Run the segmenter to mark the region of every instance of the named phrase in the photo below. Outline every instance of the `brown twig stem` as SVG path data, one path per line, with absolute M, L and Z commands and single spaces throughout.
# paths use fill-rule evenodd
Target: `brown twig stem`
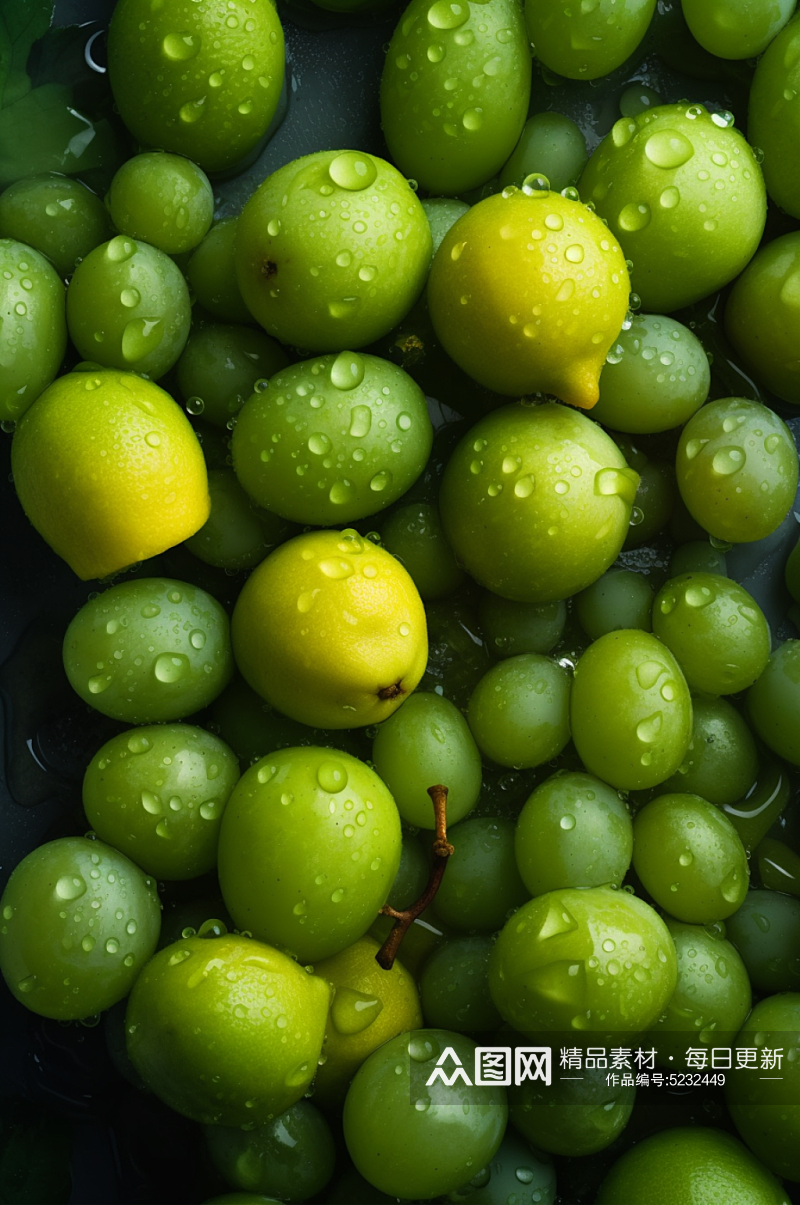
M 428 792 L 433 804 L 435 816 L 435 836 L 432 848 L 433 860 L 427 885 L 419 899 L 408 908 L 401 911 L 396 910 L 388 903 L 381 908 L 381 914 L 394 918 L 393 927 L 376 956 L 376 961 L 385 970 L 391 969 L 405 934 L 415 920 L 432 903 L 440 886 L 449 857 L 454 853 L 454 847 L 447 841 L 446 822 L 446 804 L 449 788 L 440 784 L 429 787 Z

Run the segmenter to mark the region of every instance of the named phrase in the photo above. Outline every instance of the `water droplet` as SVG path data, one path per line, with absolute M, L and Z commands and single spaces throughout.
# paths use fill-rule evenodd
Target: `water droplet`
M 162 811 L 162 806 L 159 797 L 154 793 L 148 790 L 141 790 L 140 797 L 143 808 L 150 814 L 155 815 L 160 815 Z
M 461 0 L 437 0 L 427 12 L 427 20 L 432 27 L 439 29 L 456 29 L 463 25 L 469 18 L 469 5 Z
M 636 676 L 640 686 L 644 689 L 649 690 L 655 685 L 662 673 L 666 672 L 664 664 L 653 661 L 647 661 L 639 664 L 636 669 Z
M 132 257 L 137 248 L 135 242 L 123 235 L 119 235 L 111 239 L 107 245 L 105 254 L 109 260 L 116 263 L 123 262 Z
M 483 110 L 479 108 L 469 108 L 464 113 L 462 119 L 462 123 L 465 129 L 472 131 L 478 130 L 482 126 L 483 120 Z
M 594 492 L 599 495 L 610 496 L 618 496 L 625 502 L 632 506 L 638 488 L 639 480 L 638 474 L 626 467 L 621 469 L 613 468 L 600 469 L 595 475 L 594 482 Z
M 646 156 L 655 166 L 666 169 L 673 169 L 681 166 L 689 160 L 694 154 L 694 149 L 689 139 L 679 132 L 672 130 L 659 130 L 651 135 L 645 144 L 644 150 Z
M 702 608 L 714 601 L 715 597 L 714 593 L 706 586 L 699 586 L 695 584 L 689 584 L 684 591 L 684 598 L 687 604 L 694 608 Z
M 187 124 L 194 124 L 203 115 L 204 109 L 205 96 L 188 102 L 181 106 L 179 113 L 180 119 Z
M 96 695 L 104 692 L 111 685 L 112 679 L 112 675 L 95 675 L 89 679 L 87 684 L 89 692 Z
M 105 949 L 107 953 L 113 955 L 119 953 L 119 943 L 117 939 L 113 938 L 108 938 L 105 943 Z
M 616 147 L 622 147 L 626 145 L 636 133 L 638 128 L 635 121 L 629 118 L 622 118 L 613 125 L 611 132 L 612 141 Z
M 325 558 L 319 562 L 319 568 L 324 575 L 333 580 L 341 580 L 350 577 L 355 571 L 352 562 L 343 558 Z
M 348 191 L 359 191 L 370 186 L 377 179 L 377 168 L 371 156 L 360 152 L 352 151 L 347 151 L 335 157 L 328 168 L 329 175 L 334 184 Z
M 126 324 L 123 331 L 121 344 L 123 358 L 129 363 L 133 363 L 142 359 L 154 351 L 160 344 L 164 335 L 164 327 L 160 318 L 134 318 Z
M 744 466 L 746 458 L 744 450 L 735 446 L 729 446 L 720 449 L 715 453 L 712 462 L 712 469 L 720 475 L 726 476 L 734 474 Z
M 693 856 L 692 852 L 687 850 L 682 853 L 679 857 L 679 863 L 682 867 L 686 867 L 692 864 L 693 860 Z
M 561 829 L 568 831 L 574 829 L 576 824 L 575 817 L 571 814 L 566 814 L 560 818 L 559 822 Z
M 644 229 L 649 223 L 652 216 L 648 202 L 628 203 L 621 211 L 618 217 L 618 224 L 624 231 L 632 233 Z
M 154 675 L 160 682 L 169 684 L 174 683 L 182 679 L 190 668 L 189 658 L 183 654 L 161 654 L 156 660 L 154 666 Z
M 662 713 L 659 711 L 646 718 L 639 722 L 636 729 L 636 736 L 641 741 L 648 744 L 653 743 L 657 738 L 661 730 L 663 721 Z
M 57 881 L 55 888 L 56 895 L 61 899 L 68 900 L 73 900 L 82 896 L 86 890 L 86 884 L 83 878 L 78 875 L 66 875 L 60 877 Z
M 331 793 L 338 793 L 345 789 L 349 780 L 346 768 L 341 762 L 331 760 L 322 763 L 317 772 L 317 781 L 322 789 Z

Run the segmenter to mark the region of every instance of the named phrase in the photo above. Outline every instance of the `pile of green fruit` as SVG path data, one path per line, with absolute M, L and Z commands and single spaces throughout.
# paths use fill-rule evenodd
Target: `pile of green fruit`
M 188 1200 L 357 1202 L 442 1200 L 487 1205 L 786 1205 L 800 1177 L 800 563 L 796 406 L 800 406 L 800 19 L 789 0 L 580 0 L 413 0 L 399 13 L 380 0 L 296 1 L 279 15 L 270 0 L 117 0 L 107 38 L 117 151 L 87 163 L 73 137 L 61 161 L 0 145 L 0 407 L 18 501 L 37 533 L 80 580 L 99 584 L 63 632 L 63 665 L 76 710 L 105 724 L 84 771 L 79 825 L 31 851 L 12 872 L 0 902 L 0 967 L 10 996 L 42 1019 L 105 1026 L 117 1072 L 188 1121 L 204 1181 Z M 353 33 L 388 18 L 395 23 L 379 86 L 384 147 L 317 149 L 258 178 L 258 157 L 279 116 L 291 22 Z M 0 134 L 27 122 L 69 123 L 77 113 L 63 83 L 31 83 L 25 61 L 51 10 L 33 0 L 29 24 L 9 22 L 0 54 Z M 476 1047 L 552 1047 L 553 1083 L 475 1081 Z M 742 546 L 780 562 L 780 606 L 735 580 Z M 260 179 L 238 214 L 219 216 L 223 180 Z M 649 1052 L 629 1076 L 612 1075 L 611 1051 Z

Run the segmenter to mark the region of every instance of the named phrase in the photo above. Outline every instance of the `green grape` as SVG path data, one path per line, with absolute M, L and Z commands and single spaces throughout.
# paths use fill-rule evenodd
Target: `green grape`
M 229 0 L 223 8 L 204 0 L 171 0 L 168 5 L 153 7 L 149 0 L 119 0 L 112 15 L 108 46 L 109 76 L 119 114 L 137 141 L 144 145 L 157 146 L 195 161 L 206 171 L 222 171 L 234 165 L 258 145 L 276 112 L 283 83 L 285 57 L 283 32 L 277 13 L 269 0 Z
M 566 605 L 563 600 L 541 604 L 518 602 L 504 598 L 489 591 L 482 591 L 479 601 L 479 613 L 481 625 L 487 644 L 495 656 L 502 658 L 528 653 L 547 654 L 556 646 L 561 638 L 566 621 Z
M 639 631 L 626 631 L 604 635 L 585 652 L 576 666 L 571 699 L 571 727 L 576 749 L 587 770 L 614 786 L 628 791 L 656 786 L 675 772 L 685 756 L 691 736 L 692 710 L 689 690 L 680 667 L 668 648 L 652 635 Z
M 739 953 L 754 989 L 761 993 L 787 992 L 800 989 L 800 901 L 779 891 L 753 889 L 748 892 L 740 908 L 726 920 L 727 936 Z
M 451 195 L 466 192 L 492 179 L 517 143 L 527 112 L 530 92 L 531 64 L 520 7 L 510 0 L 494 0 L 488 5 L 473 6 L 465 0 L 459 0 L 455 7 L 444 0 L 410 0 L 392 36 L 382 73 L 380 102 L 382 127 L 391 156 L 405 174 L 414 178 L 429 192 Z
M 423 893 L 429 878 L 430 859 L 429 854 L 423 842 L 423 836 L 418 837 L 407 831 L 403 833 L 400 861 L 396 877 L 388 894 L 388 902 L 399 911 L 409 907 L 418 900 Z M 448 838 L 452 841 L 452 832 Z
M 538 766 L 556 756 L 566 745 L 570 736 L 569 716 L 570 676 L 564 668 L 550 658 L 535 654 L 523 654 L 503 660 L 489 670 L 477 684 L 470 698 L 467 716 L 475 741 L 483 754 L 498 764 L 518 769 Z
M 713 695 L 736 694 L 754 683 L 766 666 L 770 652 L 770 632 L 765 616 L 756 602 L 744 588 L 729 578 L 707 573 L 692 573 L 668 580 L 656 596 L 652 612 L 654 633 L 671 651 L 678 662 L 691 689 Z
M 475 806 L 481 789 L 481 763 L 478 748 L 463 715 L 453 703 L 438 694 L 417 691 L 379 727 L 373 744 L 372 757 L 375 768 L 392 793 L 401 817 L 407 823 L 425 829 L 435 829 L 434 807 L 427 792 L 429 787 L 439 784 L 448 787 L 447 810 L 448 822 L 454 824 L 463 819 Z
M 192 250 L 204 239 L 211 226 L 214 209 L 214 195 L 208 177 L 195 163 L 178 155 L 151 152 L 135 155 L 118 170 L 111 183 L 108 195 L 108 208 L 115 226 L 120 233 L 144 241 L 173 256 Z
M 683 500 L 691 514 L 711 536 L 731 544 L 761 539 L 776 529 L 787 514 L 794 500 L 798 478 L 798 458 L 794 441 L 785 423 L 768 407 L 743 398 L 723 398 L 707 404 L 687 423 L 682 432 L 676 459 L 678 484 Z
M 751 989 L 746 968 L 734 945 L 723 936 L 721 927 L 690 925 L 668 919 L 666 923 L 676 948 L 678 975 L 675 991 L 662 1015 L 647 1034 L 646 1043 L 655 1047 L 660 1065 L 676 1071 L 687 1067 L 687 1048 L 731 1046 L 751 1008 Z
M 684 760 L 675 773 L 661 785 L 665 791 L 695 794 L 718 806 L 735 803 L 745 797 L 755 783 L 758 772 L 758 757 L 755 742 L 747 725 L 737 710 L 723 698 L 710 699 L 694 698 L 693 703 L 693 723 L 691 740 Z
M 614 561 L 625 538 L 639 476 L 626 466 L 622 453 L 600 427 L 578 412 L 551 402 L 532 408 L 520 405 L 503 407 L 479 421 L 460 442 L 446 467 L 439 500 L 444 529 L 459 561 L 479 583 L 496 594 L 518 601 L 540 603 L 560 600 L 594 582 Z
M 87 703 L 105 715 L 131 723 L 153 723 L 180 719 L 209 704 L 225 687 L 233 672 L 228 619 L 220 604 L 206 592 L 187 583 L 165 578 L 143 578 L 124 582 L 87 601 L 67 627 L 63 647 L 64 666 L 72 688 Z
M 13 423 L 22 415 L 51 382 L 59 370 L 66 346 L 67 332 L 64 309 L 64 287 L 54 268 L 38 251 L 16 240 L 4 238 L 0 240 L 0 361 L 4 370 L 0 387 L 0 420 Z
M 83 837 L 65 837 L 37 847 L 14 869 L 0 901 L 0 969 L 13 996 L 36 1014 L 64 1021 L 89 1017 L 110 1007 L 127 995 L 143 967 L 155 950 L 160 930 L 160 905 L 154 882 L 121 853 L 100 841 Z
M 200 325 L 192 331 L 175 367 L 178 389 L 190 413 L 202 415 L 203 420 L 226 429 L 259 384 L 288 365 L 288 359 L 282 348 L 262 331 L 245 327 L 213 323 Z
M 672 465 L 652 460 L 623 437 L 616 437 L 629 465 L 640 477 L 628 531 L 623 546 L 626 550 L 650 543 L 669 523 L 678 496 L 675 479 L 675 472 Z
M 344 1136 L 353 1163 L 371 1184 L 394 1197 L 431 1198 L 453 1191 L 466 1181 L 471 1169 L 489 1163 L 499 1146 L 506 1127 L 508 1111 L 505 1088 L 494 1086 L 466 1086 L 460 1078 L 448 1087 L 439 1079 L 427 1084 L 439 1058 L 449 1047 L 473 1077 L 475 1043 L 458 1033 L 437 1029 L 421 1029 L 396 1037 L 373 1053 L 360 1068 L 349 1090 L 344 1107 Z
M 757 1003 L 739 1034 L 736 1043 L 737 1049 L 757 1048 L 761 1051 L 783 1049 L 781 1072 L 768 1072 L 769 1079 L 762 1078 L 763 1072 L 745 1066 L 726 1076 L 725 1097 L 729 1112 L 739 1133 L 756 1156 L 774 1173 L 793 1181 L 800 1180 L 800 1018 L 800 992 L 788 993 L 766 997 Z M 781 1205 L 789 1200 L 784 1193 Z
M 712 574 L 719 576 L 727 576 L 727 561 L 725 552 L 706 541 L 689 541 L 677 547 L 673 553 L 669 565 L 669 577 L 674 578 L 689 573 Z
M 113 232 L 108 213 L 100 198 L 83 184 L 64 175 L 53 172 L 22 179 L 11 185 L 0 196 L 0 238 L 16 240 L 34 248 L 51 261 L 59 275 L 65 277 L 71 274 L 79 261 L 95 247 L 109 239 Z
M 469 205 L 463 201 L 447 197 L 435 197 L 422 200 L 422 205 L 429 223 L 432 239 L 432 257 L 436 253 L 445 235 L 454 223 L 468 211 Z
M 642 83 L 635 83 L 623 91 L 619 101 L 619 109 L 622 117 L 636 117 L 641 113 L 646 111 L 663 103 L 661 95 L 652 88 Z
M 313 1078 L 321 1052 L 330 993 L 330 986 L 276 949 L 237 933 L 211 937 L 188 937 L 162 949 L 143 969 L 130 995 L 126 1017 L 127 1049 L 130 1060 L 153 1094 L 177 1112 L 203 1124 L 248 1127 L 266 1123 L 302 1098 Z
M 695 1201 L 736 1201 L 738 1205 L 789 1205 L 789 1198 L 769 1172 L 745 1147 L 726 1131 L 707 1127 L 704 1120 L 699 1129 L 675 1127 L 650 1135 L 626 1151 L 612 1167 L 600 1187 L 596 1205 L 625 1205 L 632 1201 L 648 1200 L 653 1205 L 687 1205 Z
M 508 1130 L 492 1161 L 448 1198 L 463 1205 L 507 1205 L 510 1199 L 515 1205 L 554 1205 L 556 1198 L 556 1172 L 550 1159 L 539 1151 L 534 1154 L 529 1145 Z
M 800 855 L 783 842 L 768 838 L 760 843 L 755 852 L 758 865 L 758 872 L 764 887 L 775 890 L 800 895 Z
M 235 241 L 238 218 L 228 218 L 215 223 L 204 239 L 193 253 L 186 269 L 186 278 L 200 305 L 217 320 L 224 322 L 251 323 L 253 318 L 242 297 L 236 276 L 235 255 Z
M 706 401 L 710 386 L 709 362 L 701 343 L 689 328 L 671 318 L 661 315 L 635 314 L 628 328 L 621 331 L 609 355 L 600 377 L 600 396 L 591 416 L 608 428 L 632 434 L 646 434 L 664 431 L 683 425 Z
M 385 900 L 399 867 L 401 840 L 399 816 L 392 797 L 377 775 L 364 763 L 339 750 L 297 748 L 278 751 L 247 769 L 228 801 L 220 833 L 218 860 L 219 880 L 225 902 L 236 924 L 258 937 L 291 951 L 304 962 L 334 955 L 364 934 Z
M 254 502 L 300 524 L 341 525 L 373 514 L 397 500 L 421 474 L 432 448 L 432 429 L 423 392 L 403 370 L 379 357 L 344 351 L 339 354 L 303 361 L 275 374 L 264 391 L 253 394 L 239 414 L 232 441 L 233 466 L 240 481 Z
M 539 1148 L 554 1154 L 581 1156 L 592 1154 L 609 1146 L 624 1130 L 632 1114 L 636 1095 L 635 1086 L 609 1086 L 607 1069 L 583 1068 L 581 1079 L 554 1078 L 552 1085 L 546 1086 L 529 1081 L 509 1089 L 509 1121 L 524 1137 Z
M 779 762 L 767 759 L 760 764 L 756 780 L 744 797 L 733 804 L 723 804 L 722 809 L 734 825 L 749 856 L 760 843 L 784 810 L 789 800 L 791 792 L 788 772 Z
M 458 594 L 442 602 L 426 604 L 426 614 L 429 638 L 429 657 L 421 684 L 422 689 L 443 695 L 463 711 L 476 684 L 492 663 L 488 645 L 482 638 L 477 612 L 470 597 Z
M 219 829 L 225 804 L 239 777 L 238 761 L 229 747 L 216 736 L 200 728 L 175 724 L 137 728 L 112 738 L 92 757 L 83 780 L 83 802 L 88 821 L 100 838 L 119 849 L 150 874 L 165 879 L 189 879 L 215 869 Z
M 797 305 L 794 294 L 800 287 L 800 234 L 794 232 L 773 240 L 758 250 L 734 285 L 725 308 L 725 331 L 737 354 L 767 388 L 787 402 L 800 405 L 800 380 L 797 373 L 794 337 Z
M 67 293 L 67 320 L 71 339 L 84 358 L 105 366 L 139 373 L 156 380 L 175 364 L 188 338 L 191 316 L 191 306 L 187 287 L 180 270 L 163 251 L 118 234 L 112 240 L 97 247 L 77 266 Z
M 326 1031 L 324 1052 L 314 1083 L 315 1097 L 324 1108 L 340 1108 L 354 1074 L 371 1053 L 393 1037 L 423 1025 L 417 987 L 411 975 L 398 959 L 388 972 L 375 960 L 381 946 L 372 936 L 366 936 L 332 957 L 317 963 L 315 972 L 330 984 L 333 994 Z M 401 951 L 406 958 L 406 944 Z
M 677 919 L 692 924 L 705 924 L 725 919 L 738 909 L 746 895 L 749 881 L 749 870 L 745 849 L 733 825 L 721 810 L 697 795 L 675 793 L 659 795 L 638 812 L 633 823 L 633 866 L 646 889 L 661 908 Z
M 748 131 L 751 142 L 762 150 L 764 178 L 770 198 L 790 215 L 800 217 L 800 201 L 798 194 L 797 148 L 800 143 L 800 111 L 794 102 L 800 89 L 800 67 L 798 63 L 798 47 L 800 43 L 800 21 L 796 15 L 772 41 L 757 65 L 749 92 Z
M 419 989 L 423 1015 L 427 1025 L 436 1028 L 455 1030 L 460 1033 L 477 1034 L 496 1030 L 501 1023 L 501 1018 L 490 998 L 487 985 L 488 961 L 492 946 L 491 938 L 484 935 L 455 937 L 441 945 L 426 961 L 419 980 Z
M 202 561 L 216 567 L 234 571 L 244 568 L 251 568 L 260 563 L 268 553 L 291 534 L 291 526 L 277 516 L 255 507 L 230 470 L 210 470 L 208 477 L 211 512 L 209 518 L 196 534 L 185 541 L 185 546 Z
M 631 820 L 626 805 L 615 790 L 591 775 L 577 772 L 559 772 L 541 783 L 528 798 L 517 821 L 515 840 L 516 862 L 523 880 L 531 895 L 536 896 L 558 889 L 609 886 L 620 887 L 630 865 L 633 843 Z
M 669 312 L 704 297 L 736 277 L 752 257 L 760 240 L 766 216 L 766 197 L 760 167 L 745 139 L 733 128 L 730 114 L 710 114 L 702 105 L 682 103 L 647 110 L 634 118 L 620 118 L 589 160 L 579 184 L 582 199 L 592 202 L 633 263 L 630 282 L 648 312 Z
M 785 581 L 786 587 L 794 600 L 800 603 L 800 540 L 799 538 L 788 558 L 785 569 Z
M 247 203 L 238 221 L 236 240 L 237 279 L 245 302 L 262 327 L 281 341 L 322 352 L 362 347 L 388 333 L 404 316 L 421 293 L 430 266 L 431 233 L 423 208 L 401 173 L 384 159 L 353 150 L 323 151 L 289 162 L 266 178 Z
M 530 898 L 518 871 L 514 850 L 514 823 L 510 820 L 492 817 L 478 817 L 448 828 L 448 836 L 456 852 L 450 859 L 435 899 L 434 910 L 444 923 L 459 931 L 495 932 L 502 927 L 510 913 Z
M 432 601 L 447 597 L 466 582 L 466 576 L 460 568 L 448 543 L 436 507 L 426 503 L 417 503 L 399 508 L 383 523 L 381 531 L 383 546 L 405 566 L 424 601 Z
M 755 58 L 765 50 L 789 20 L 794 10 L 794 0 L 756 0 L 745 5 L 732 7 L 723 0 L 680 0 L 683 14 L 693 36 L 704 49 L 721 58 L 734 60 Z
M 581 130 L 570 118 L 556 112 L 536 113 L 527 119 L 516 146 L 500 171 L 499 182 L 501 187 L 512 185 L 520 188 L 530 175 L 539 174 L 546 178 L 551 188 L 558 192 L 576 184 L 587 160 L 586 142 Z
M 503 1018 L 521 1034 L 567 1033 L 582 1041 L 592 1034 L 637 1033 L 649 1027 L 662 1012 L 674 990 L 677 976 L 675 948 L 665 924 L 650 906 L 626 892 L 602 887 L 551 891 L 524 904 L 505 925 L 494 947 L 488 972 L 491 995 Z
M 581 80 L 597 79 L 615 70 L 633 53 L 646 33 L 655 9 L 655 0 L 600 0 L 590 5 L 585 4 L 577 11 L 563 8 L 559 0 L 525 0 L 525 17 L 529 38 L 536 56 L 549 70 L 572 79 Z
M 649 633 L 652 629 L 651 615 L 654 595 L 647 578 L 641 573 L 612 567 L 595 582 L 577 595 L 575 599 L 576 614 L 585 632 L 594 640 L 610 632 L 625 629 L 638 629 Z
M 329 1125 L 319 1110 L 307 1100 L 300 1100 L 272 1120 L 247 1130 L 220 1125 L 205 1126 L 205 1137 L 212 1164 L 231 1187 L 249 1192 L 273 1195 L 282 1201 L 301 1202 L 321 1192 L 332 1176 L 335 1164 L 335 1144 Z
M 772 751 L 794 765 L 800 765 L 800 745 L 797 740 L 800 729 L 800 640 L 787 640 L 773 653 L 759 679 L 750 689 L 747 696 L 747 715 L 756 733 Z

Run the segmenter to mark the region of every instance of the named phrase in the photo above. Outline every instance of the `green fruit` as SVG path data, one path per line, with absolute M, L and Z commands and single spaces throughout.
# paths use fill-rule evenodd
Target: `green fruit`
M 571 119 L 556 112 L 547 111 L 535 114 L 526 121 L 516 146 L 500 172 L 499 183 L 502 188 L 512 184 L 520 189 L 530 175 L 539 174 L 546 178 L 555 192 L 576 184 L 587 159 L 586 141 L 581 130 Z
M 495 593 L 517 601 L 539 603 L 560 600 L 594 582 L 615 560 L 626 534 L 638 478 L 611 439 L 590 418 L 565 407 L 548 402 L 532 408 L 520 405 L 505 407 L 481 419 L 460 442 L 446 468 L 439 500 L 444 530 L 460 562 L 479 583 Z
M 241 409 L 232 439 L 233 466 L 242 485 L 257 504 L 294 522 L 318 525 L 341 525 L 374 514 L 399 499 L 421 474 L 430 454 L 433 434 L 424 395 L 412 378 L 390 362 L 374 356 L 344 351 L 339 354 L 301 362 L 276 373 L 265 390 L 254 393 Z
M 655 9 L 655 0 L 598 0 L 594 3 L 581 5 L 577 10 L 565 9 L 559 0 L 525 0 L 525 16 L 529 39 L 537 58 L 551 71 L 575 80 L 593 80 L 612 72 L 631 55 L 644 37 Z
M 163 153 L 137 154 L 120 168 L 112 180 L 108 196 L 108 208 L 115 226 L 119 232 L 144 241 L 173 256 L 189 251 L 198 245 L 208 232 L 213 218 L 214 198 L 212 187 L 206 175 L 197 165 L 182 157 Z
M 112 237 L 113 230 L 108 213 L 100 198 L 83 184 L 64 175 L 54 172 L 25 178 L 8 187 L 0 196 L 0 238 L 14 239 L 34 248 L 49 259 L 61 276 L 66 277 L 72 273 L 80 260 L 98 245 Z
M 761 169 L 745 139 L 733 128 L 730 114 L 711 114 L 701 105 L 682 103 L 651 108 L 635 117 L 621 117 L 591 157 L 578 185 L 584 201 L 592 202 L 632 262 L 631 284 L 648 312 L 667 313 L 706 296 L 737 276 L 757 250 L 766 217 L 766 198 Z
M 322 1046 L 329 996 L 328 985 L 273 948 L 243 936 L 231 934 L 218 937 L 190 937 L 162 949 L 142 971 L 131 994 L 126 1015 L 127 1050 L 132 1063 L 149 1088 L 173 1110 L 204 1124 L 241 1126 L 264 1123 L 302 1098 L 313 1078 Z
M 674 946 L 664 922 L 650 906 L 626 892 L 602 888 L 554 890 L 524 904 L 505 925 L 492 951 L 489 973 L 490 993 L 503 1018 L 521 1034 L 570 1033 L 580 1042 L 588 1031 L 595 1034 L 636 1033 L 649 1027 L 661 1013 L 675 988 L 677 969 Z
M 770 198 L 790 215 L 800 217 L 800 203 L 798 188 L 797 150 L 800 145 L 800 107 L 795 103 L 800 87 L 800 20 L 796 15 L 773 40 L 758 63 L 750 90 L 748 116 L 748 132 L 753 144 L 763 151 L 763 166 L 764 178 Z
M 300 1100 L 272 1120 L 254 1128 L 237 1128 L 221 1125 L 209 1125 L 204 1130 L 211 1162 L 228 1184 L 253 1194 L 279 1193 L 281 1201 L 303 1201 L 322 1191 L 334 1172 L 336 1150 L 330 1128 L 319 1110 L 308 1100 Z M 259 1203 L 266 1198 L 253 1196 L 248 1199 Z
M 769 389 L 782 399 L 794 404 L 800 404 L 800 378 L 798 374 L 795 339 L 797 307 L 800 302 L 800 233 L 791 233 L 768 243 L 758 251 L 734 285 L 725 310 L 725 330 L 735 349 L 748 366 Z
M 523 654 L 505 659 L 490 669 L 478 682 L 469 700 L 467 718 L 477 745 L 485 757 L 499 764 L 517 769 L 535 767 L 549 761 L 560 753 L 569 740 L 569 701 L 571 681 L 566 669 L 552 659 L 538 654 Z
M 284 79 L 284 38 L 279 18 L 270 0 L 231 0 L 223 6 L 208 0 L 174 0 L 154 6 L 149 0 L 118 0 L 109 29 L 109 76 L 120 115 L 134 136 L 144 146 L 156 146 L 191 159 L 207 171 L 221 171 L 237 163 L 259 143 L 275 113 Z
M 787 640 L 773 653 L 758 681 L 751 687 L 747 697 L 747 710 L 751 723 L 757 734 L 771 750 L 794 765 L 800 765 L 800 748 L 797 737 L 800 720 L 800 640 Z
M 54 268 L 37 250 L 13 239 L 3 237 L 0 241 L 0 361 L 3 370 L 0 382 L 0 420 L 13 423 L 21 416 L 51 382 L 59 370 L 66 346 L 67 332 L 64 307 L 64 287 Z
M 692 34 L 704 49 L 721 58 L 737 60 L 755 58 L 764 52 L 792 15 L 794 8 L 793 0 L 754 0 L 741 6 L 731 7 L 723 0 L 681 0 L 682 11 Z
M 522 14 L 514 0 L 493 0 L 489 5 L 473 7 L 465 0 L 454 5 L 445 0 L 411 0 L 396 28 L 386 56 L 381 83 L 381 121 L 390 154 L 401 170 L 430 192 L 449 195 L 463 193 L 484 183 L 496 174 L 515 146 L 528 110 L 531 67 Z
M 401 844 L 400 821 L 393 798 L 373 770 L 347 753 L 311 747 L 280 750 L 247 769 L 228 802 L 221 826 L 218 859 L 219 880 L 225 903 L 238 926 L 309 963 L 336 954 L 365 934 L 387 897 L 398 870 Z
M 103 842 L 82 837 L 66 837 L 41 845 L 26 856 L 13 872 L 0 901 L 3 920 L 0 929 L 0 969 L 12 994 L 33 1012 L 63 1021 L 80 1019 L 98 1014 L 126 996 L 157 945 L 160 927 L 160 905 L 154 882 L 124 855 Z
M 530 1145 L 555 1154 L 583 1157 L 604 1149 L 617 1139 L 627 1125 L 633 1111 L 637 1090 L 631 1083 L 611 1085 L 607 1069 L 583 1068 L 580 1078 L 569 1076 L 554 1076 L 552 1084 L 547 1086 L 537 1082 L 526 1082 L 509 1090 L 509 1120 Z
M 248 201 L 238 221 L 236 240 L 237 277 L 244 300 L 258 322 L 272 335 L 286 343 L 323 352 L 359 348 L 383 336 L 403 318 L 421 293 L 430 262 L 431 233 L 423 208 L 401 173 L 383 159 L 354 150 L 320 152 L 292 161 L 270 175 Z

